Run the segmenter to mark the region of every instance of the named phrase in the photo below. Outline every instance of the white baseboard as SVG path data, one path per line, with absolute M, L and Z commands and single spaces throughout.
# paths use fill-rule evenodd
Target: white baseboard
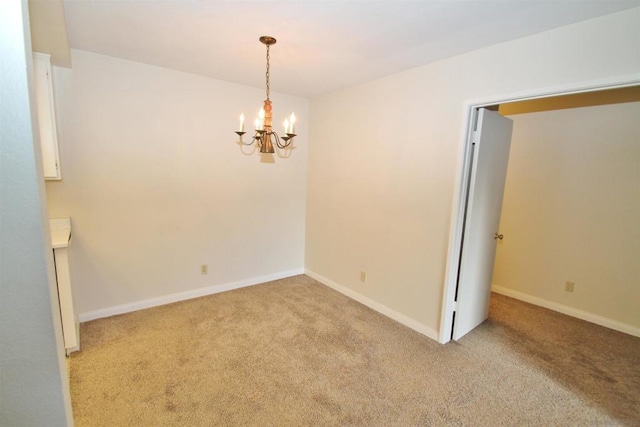
M 431 328 L 404 315 L 351 289 L 341 285 L 325 277 L 307 269 L 305 274 L 323 284 L 352 299 L 410 328 L 434 340 L 438 341 L 438 332 Z
M 255 285 L 271 281 L 306 273 L 304 268 L 296 269 L 272 274 L 229 283 L 210 286 L 172 294 L 140 301 L 115 306 L 79 314 L 79 321 L 84 322 L 97 319 L 163 305 L 199 297 Z
M 491 291 L 516 299 L 552 310 L 564 314 L 621 332 L 638 337 L 640 337 L 640 328 L 608 318 L 577 309 L 564 305 L 500 286 L 492 285 Z

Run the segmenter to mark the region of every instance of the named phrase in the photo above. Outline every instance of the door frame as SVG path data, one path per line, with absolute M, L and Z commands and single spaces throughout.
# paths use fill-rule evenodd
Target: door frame
M 455 307 L 455 297 L 462 244 L 462 237 L 471 172 L 471 152 L 472 140 L 479 108 L 494 106 L 504 103 L 537 99 L 558 96 L 599 91 L 640 85 L 640 73 L 564 85 L 515 93 L 493 96 L 485 98 L 465 101 L 463 108 L 463 115 L 465 119 L 462 131 L 460 153 L 456 175 L 449 239 L 448 251 L 441 309 L 441 317 L 438 341 L 443 345 L 451 340 Z

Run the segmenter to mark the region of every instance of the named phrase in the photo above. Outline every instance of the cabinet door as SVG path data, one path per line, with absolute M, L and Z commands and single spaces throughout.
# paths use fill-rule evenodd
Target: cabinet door
M 38 53 L 34 53 L 34 62 L 35 86 L 37 110 L 41 144 L 44 174 L 45 179 L 52 180 L 61 180 L 61 175 L 59 165 L 58 145 L 53 90 L 51 66 L 49 55 Z

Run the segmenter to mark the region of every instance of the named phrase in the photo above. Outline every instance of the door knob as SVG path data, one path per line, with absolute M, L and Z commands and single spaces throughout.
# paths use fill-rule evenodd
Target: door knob
M 495 233 L 494 235 L 494 239 L 497 240 L 503 240 L 504 237 L 503 234 L 501 234 Z

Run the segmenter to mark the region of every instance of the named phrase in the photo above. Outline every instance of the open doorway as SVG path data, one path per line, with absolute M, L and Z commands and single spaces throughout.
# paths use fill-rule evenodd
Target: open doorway
M 635 87 L 545 100 L 546 107 L 537 102 L 500 105 L 500 111 L 515 122 L 500 223 L 500 232 L 505 238 L 498 241 L 492 283 L 493 291 L 636 336 L 640 335 L 638 313 L 640 265 L 636 262 L 640 249 L 638 218 L 640 214 L 640 134 L 640 87 Z
M 599 103 L 607 104 L 626 101 L 620 101 L 624 96 L 637 97 L 639 80 L 635 77 L 599 84 L 586 85 L 581 88 L 551 91 L 546 94 L 539 94 L 535 96 L 521 96 L 505 97 L 486 102 L 468 103 L 467 108 L 468 118 L 462 155 L 458 177 L 458 189 L 454 203 L 454 211 L 450 236 L 449 255 L 442 312 L 439 341 L 444 344 L 451 339 L 454 328 L 454 316 L 459 315 L 464 306 L 460 304 L 460 298 L 471 298 L 466 292 L 456 292 L 460 275 L 460 269 L 464 268 L 461 261 L 468 197 L 473 160 L 473 149 L 476 112 L 479 108 L 488 107 L 495 110 L 500 105 L 511 103 L 511 107 L 523 107 L 522 101 L 531 101 L 527 107 L 531 111 L 542 111 L 547 107 L 544 103 L 555 102 L 557 108 L 569 108 L 579 105 L 595 105 Z M 473 298 L 472 303 L 487 304 L 486 311 L 488 311 L 488 296 L 483 299 Z M 624 88 L 634 88 L 630 91 L 617 90 Z M 562 96 L 562 106 L 557 99 L 553 99 Z M 475 309 L 481 311 L 483 307 Z M 571 97 L 566 95 L 578 95 Z

